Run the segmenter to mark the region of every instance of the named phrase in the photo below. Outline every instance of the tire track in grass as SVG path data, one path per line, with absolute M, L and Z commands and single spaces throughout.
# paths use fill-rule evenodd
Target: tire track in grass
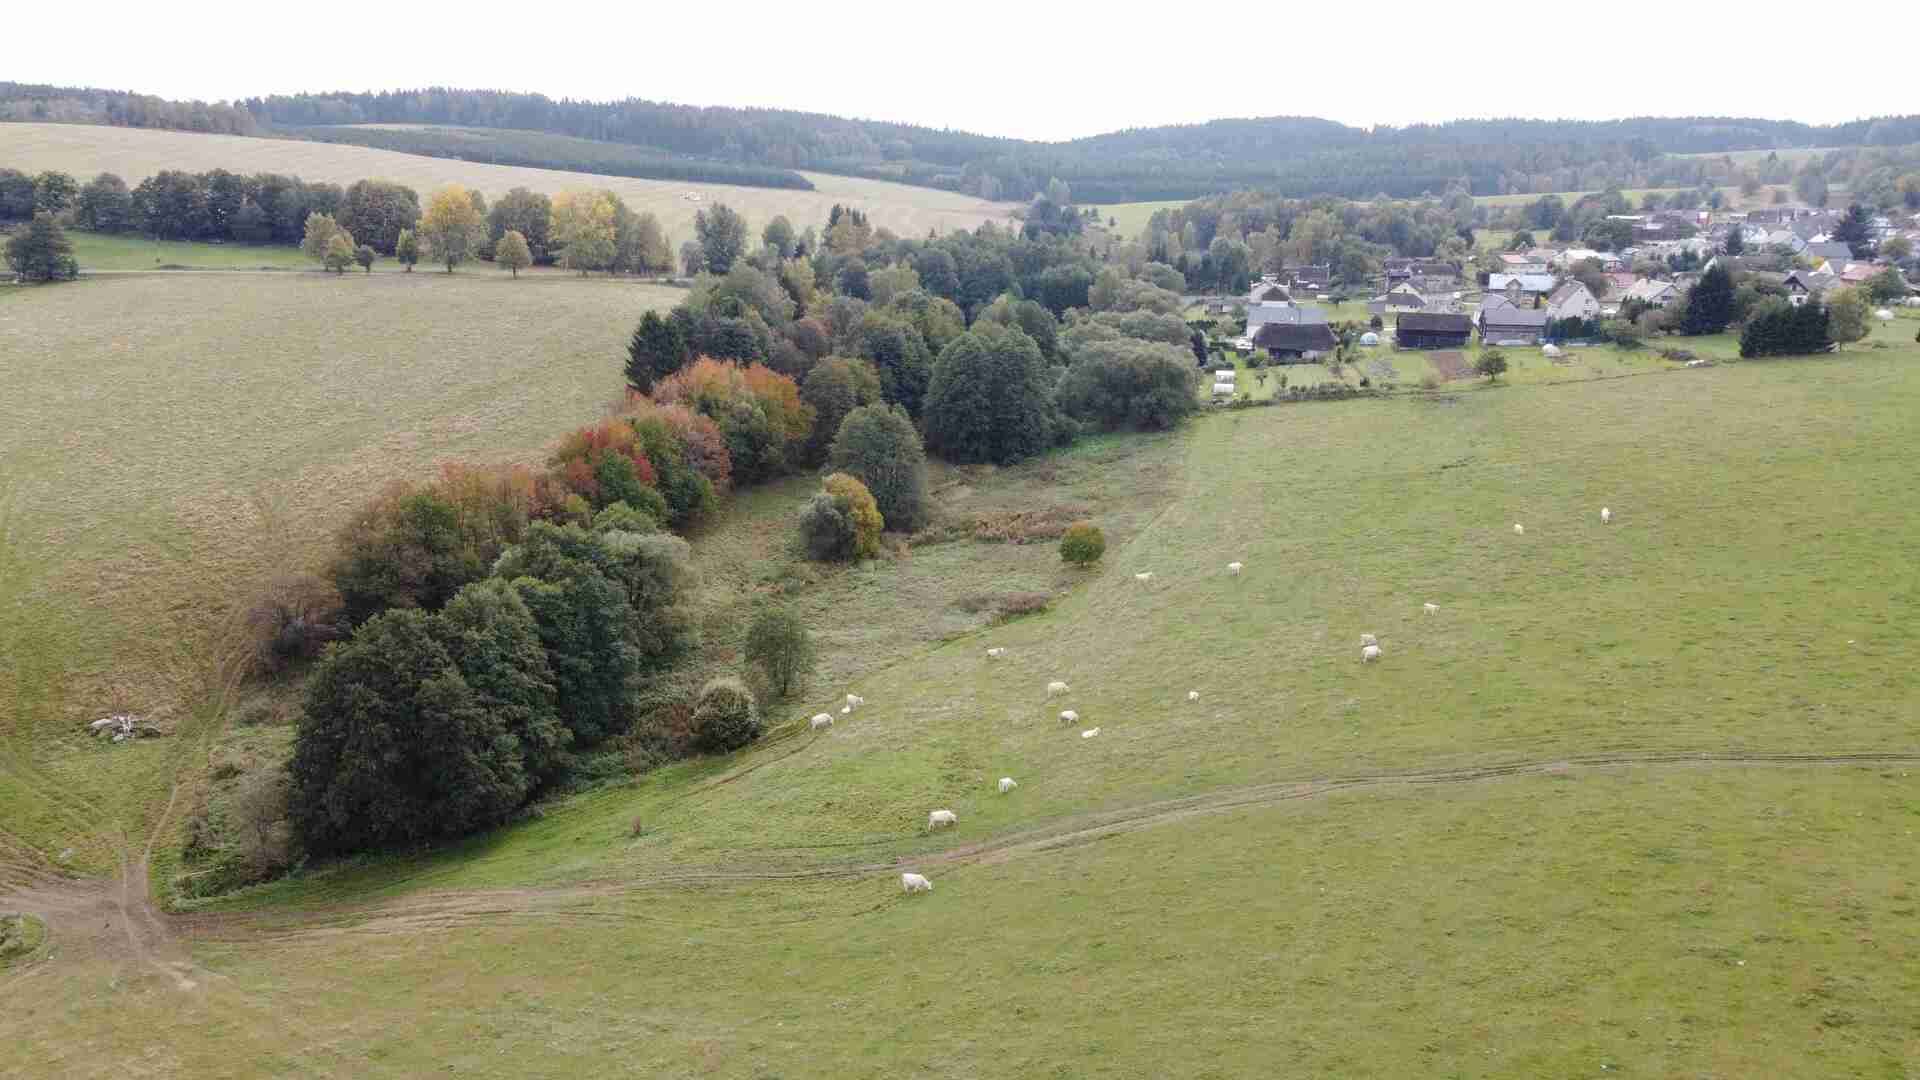
M 1073 816 L 1043 826 L 916 857 L 829 864 L 811 868 L 692 867 L 621 880 L 576 885 L 440 892 L 369 906 L 336 906 L 292 912 L 212 913 L 175 917 L 183 933 L 190 938 L 221 942 L 290 941 L 355 934 L 390 934 L 449 929 L 527 918 L 623 919 L 667 923 L 673 921 L 650 914 L 580 910 L 581 905 L 657 890 L 779 883 L 849 882 L 899 872 L 903 867 L 930 868 L 996 864 L 1021 857 L 1064 851 L 1126 833 L 1203 816 L 1359 791 L 1431 789 L 1533 776 L 1557 776 L 1636 769 L 1821 768 L 1920 765 L 1920 752 L 1868 751 L 1821 754 L 1663 750 L 1568 756 L 1441 770 L 1409 770 L 1275 781 Z M 894 899 L 837 917 L 854 917 L 878 911 L 899 900 Z M 735 923 L 742 930 L 757 924 Z

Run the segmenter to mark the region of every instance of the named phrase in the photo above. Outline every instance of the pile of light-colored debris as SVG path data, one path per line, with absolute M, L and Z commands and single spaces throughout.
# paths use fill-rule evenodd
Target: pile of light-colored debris
M 117 743 L 138 737 L 148 729 L 142 727 L 143 721 L 138 717 L 131 714 L 117 714 L 92 721 L 87 727 L 95 735 L 110 735 L 113 742 Z

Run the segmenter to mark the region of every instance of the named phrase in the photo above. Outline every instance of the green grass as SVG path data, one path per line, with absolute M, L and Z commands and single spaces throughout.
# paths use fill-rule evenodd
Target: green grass
M 1163 209 L 1177 209 L 1185 206 L 1193 200 L 1165 200 L 1104 205 L 1098 208 L 1103 222 L 1112 219 L 1118 222 L 1112 228 L 1119 237 L 1130 239 L 1138 239 L 1156 211 Z
M 1558 368 L 1521 349 L 1508 385 L 1209 414 L 1173 436 L 1102 438 L 1016 468 L 940 470 L 935 482 L 944 538 L 858 569 L 810 572 L 782 550 L 804 479 L 747 495 L 696 541 L 711 663 L 757 598 L 786 590 L 828 637 L 827 674 L 761 746 L 583 794 L 450 852 L 325 868 L 193 913 L 183 923 L 196 990 L 80 957 L 0 1014 L 0 1038 L 44 1074 L 84 1074 L 163 1046 L 150 1071 L 166 1074 L 827 1076 L 978 1075 L 1896 1076 L 1916 1058 L 1920 789 L 1909 761 L 1853 768 L 1713 764 L 1696 754 L 1917 754 L 1919 597 L 1899 546 L 1917 527 L 1910 452 L 1920 411 L 1920 351 L 1904 318 L 1838 355 L 1682 370 Z M 369 472 L 421 467 L 419 446 L 382 432 L 446 431 L 421 443 L 509 453 L 511 417 L 429 422 L 471 410 L 435 349 L 415 352 L 416 381 L 296 320 L 272 344 L 321 339 L 355 392 L 331 407 L 376 397 L 391 414 L 313 446 L 379 445 Z M 1106 526 L 1112 544 L 1096 571 L 1064 572 L 1049 544 L 981 543 L 979 528 L 1073 514 Z M 1063 593 L 1048 612 L 996 626 L 956 603 L 973 593 L 1032 588 Z M 248 484 L 300 450 L 275 439 L 197 450 Z M 95 473 L 8 445 L 80 514 L 93 512 Z M 130 368 L 122 411 L 220 431 L 180 403 Z M 305 277 L 271 278 L 276 311 L 300 311 L 335 285 L 419 287 Z M 1336 780 L 1521 764 L 1521 775 L 1458 783 Z M 797 734 L 797 721 L 851 690 L 869 703 L 821 736 Z M 30 291 L 31 298 L 199 282 L 186 275 Z M 127 462 L 195 455 L 122 427 Z M 41 374 L 37 399 L 94 418 L 102 379 L 69 401 Z M 237 377 L 228 391 L 271 433 L 292 426 Z M 1679 763 L 1580 767 L 1581 758 L 1670 754 Z M 137 478 L 177 503 L 186 480 L 149 468 Z M 899 870 L 925 869 L 938 891 L 901 897 Z M 160 354 L 206 396 L 191 349 Z M 929 808 L 956 809 L 958 830 L 925 836 Z M 1082 740 L 1053 716 L 1066 706 L 1103 734 Z M 542 308 L 544 333 L 591 318 L 585 298 L 567 321 Z M 1380 634 L 1384 660 L 1360 665 L 1359 633 Z M 1678 343 L 1730 360 L 1727 337 Z M 34 326 L 67 327 L 76 317 L 35 308 Z M 24 310 L 0 298 L 0 335 Z M 517 294 L 462 279 L 477 299 Z M 7 830 L 29 799 L 0 805 Z
M 14 913 L 0 913 L 0 974 L 12 968 L 26 965 L 35 959 L 47 941 L 47 927 L 38 917 Z
M 110 235 L 73 230 L 68 234 L 74 245 L 76 259 L 83 270 L 146 270 L 179 268 L 213 270 L 315 270 L 318 266 L 296 248 L 269 245 L 217 244 L 176 241 L 156 241 L 134 236 Z
M 446 886 L 623 879 L 746 856 L 809 864 L 827 843 L 867 856 L 943 847 L 916 835 L 926 805 L 953 805 L 978 836 L 1130 803 L 1289 776 L 1486 762 L 1624 748 L 1740 747 L 1811 753 L 1827 746 L 1908 746 L 1920 689 L 1902 675 L 1914 635 L 1900 569 L 1872 554 L 1906 522 L 1901 445 L 1920 383 L 1910 359 L 1864 351 L 1834 360 L 1749 364 L 1558 387 L 1515 384 L 1469 392 L 1230 413 L 1204 421 L 1193 435 L 1182 494 L 1128 545 L 1110 551 L 1100 578 L 1050 612 L 886 668 L 850 686 L 873 704 L 820 740 L 781 741 L 740 760 L 758 768 L 726 786 L 695 794 L 719 766 L 709 762 L 653 774 L 627 795 L 597 797 L 564 824 L 531 826 L 558 848 L 495 839 L 436 879 Z M 1075 684 L 1070 704 L 1104 733 L 1095 744 L 1063 737 L 1040 690 L 1053 677 Z M 1393 662 L 1361 670 L 1355 641 L 1362 630 L 1382 634 Z M 986 782 L 999 775 L 1044 777 L 1014 803 L 992 796 Z M 324 877 L 279 893 L 354 890 Z M 1247 562 L 1247 574 L 1230 581 L 1218 568 L 1231 558 Z M 1009 661 L 984 663 L 985 644 L 1007 645 Z M 650 829 L 639 843 L 622 839 L 636 816 Z M 1611 530 L 1596 523 L 1600 504 L 1620 515 Z M 1206 693 L 1204 708 L 1186 708 L 1187 688 Z M 1219 519 L 1219 506 L 1260 509 Z M 1448 614 L 1423 618 L 1429 599 Z
M 0 291 L 0 379 L 9 389 L 0 441 L 0 824 L 25 845 L 97 870 L 139 845 L 179 778 L 204 759 L 221 684 L 211 671 L 266 576 L 311 564 L 344 511 L 395 478 L 428 475 L 444 459 L 531 460 L 568 425 L 592 420 L 619 393 L 622 344 L 641 310 L 674 301 L 670 290 L 606 281 L 520 280 L 478 273 L 359 276 L 151 274 Z M 119 710 L 147 716 L 175 736 L 112 747 L 85 734 L 86 721 Z
M 1684 767 L 1361 792 L 1189 818 L 1057 850 L 937 870 L 933 895 L 904 899 L 890 873 L 813 883 L 758 882 L 644 889 L 510 915 L 506 898 L 452 899 L 355 933 L 350 922 L 261 939 L 230 923 L 202 927 L 200 986 L 188 994 L 145 980 L 112 992 L 48 979 L 0 1013 L 0 1034 L 44 1075 L 78 1074 L 162 1042 L 161 1075 L 415 1076 L 449 1071 L 464 1076 L 1019 1076 L 1898 1076 L 1916 1051 L 1912 1014 L 1920 846 L 1900 841 L 1918 825 L 1916 781 L 1893 769 L 1688 771 Z

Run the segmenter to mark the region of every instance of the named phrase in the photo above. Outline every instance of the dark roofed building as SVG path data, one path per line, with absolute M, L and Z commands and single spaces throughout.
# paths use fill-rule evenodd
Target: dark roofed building
M 1322 354 L 1334 350 L 1336 342 L 1329 325 L 1323 322 L 1298 324 L 1270 323 L 1262 326 L 1251 340 L 1256 348 L 1266 349 L 1276 361 L 1293 362 L 1313 359 Z
M 1294 267 L 1283 272 L 1289 276 L 1295 290 L 1324 291 L 1331 286 L 1331 276 L 1330 265 Z
M 1396 344 L 1404 348 L 1462 348 L 1468 344 L 1473 324 L 1468 315 L 1432 312 L 1409 312 L 1397 316 L 1395 335 Z

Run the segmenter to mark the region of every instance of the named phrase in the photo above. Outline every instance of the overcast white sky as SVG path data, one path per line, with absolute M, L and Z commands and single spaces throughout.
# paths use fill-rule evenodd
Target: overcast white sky
M 1585 5 L 1499 9 L 1483 3 L 1132 4 L 796 2 L 774 4 L 675 0 L 543 3 L 158 3 L 117 1 L 104 5 L 16 4 L 5 18 L 11 40 L 0 78 L 218 100 L 275 93 L 448 85 L 508 89 L 599 100 L 632 96 L 690 104 L 774 106 L 1036 139 L 1063 139 L 1121 129 L 1233 116 L 1312 115 L 1361 126 L 1492 116 L 1598 119 L 1637 115 L 1740 115 L 1825 123 L 1920 109 L 1910 73 L 1920 9 L 1912 0 L 1871 0 L 1779 10 L 1713 0 L 1611 9 Z

